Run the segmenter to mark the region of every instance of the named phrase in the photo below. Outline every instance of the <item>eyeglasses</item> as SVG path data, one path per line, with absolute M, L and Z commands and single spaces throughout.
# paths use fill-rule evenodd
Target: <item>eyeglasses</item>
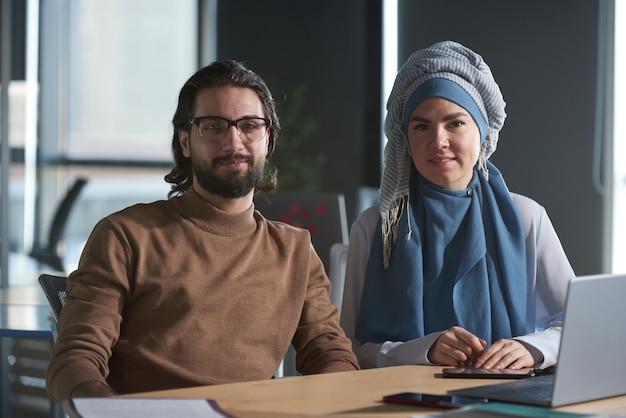
M 199 133 L 202 138 L 211 142 L 220 142 L 226 137 L 228 129 L 232 126 L 236 127 L 238 133 L 242 141 L 246 143 L 251 143 L 263 139 L 266 133 L 266 128 L 270 123 L 269 119 L 254 117 L 246 117 L 235 120 L 231 120 L 217 116 L 203 116 L 190 119 L 189 124 L 198 126 Z

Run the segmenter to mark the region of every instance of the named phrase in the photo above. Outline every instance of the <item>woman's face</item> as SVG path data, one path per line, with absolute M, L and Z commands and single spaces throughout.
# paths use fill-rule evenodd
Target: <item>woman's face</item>
M 473 168 L 477 163 L 480 147 L 480 133 L 477 125 L 469 113 L 462 107 L 446 99 L 434 97 L 424 101 L 412 112 L 409 122 L 407 131 L 408 141 L 413 163 L 420 174 L 429 181 L 443 188 L 457 190 L 463 190 L 468 186 L 473 176 Z

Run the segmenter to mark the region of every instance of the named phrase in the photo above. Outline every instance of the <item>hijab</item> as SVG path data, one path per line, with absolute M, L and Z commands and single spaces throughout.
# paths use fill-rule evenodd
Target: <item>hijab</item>
M 370 342 L 405 341 L 459 325 L 489 342 L 526 333 L 526 260 L 524 236 L 519 215 L 500 172 L 487 160 L 497 147 L 498 135 L 506 117 L 504 100 L 489 68 L 480 55 L 456 42 L 444 41 L 414 53 L 400 69 L 387 104 L 385 130 L 388 140 L 385 151 L 380 193 L 380 217 L 370 253 L 356 330 L 357 339 Z M 440 97 L 451 101 L 467 110 L 479 127 L 481 142 L 481 156 L 474 170 L 472 181 L 465 190 L 450 190 L 439 187 L 421 176 L 414 167 L 408 147 L 407 126 L 412 112 L 422 102 L 431 97 Z

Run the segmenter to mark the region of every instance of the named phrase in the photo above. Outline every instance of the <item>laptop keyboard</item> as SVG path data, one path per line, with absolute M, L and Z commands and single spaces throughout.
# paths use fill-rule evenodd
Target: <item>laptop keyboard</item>
M 546 375 L 525 379 L 521 379 L 510 382 L 468 388 L 449 391 L 449 394 L 464 396 L 484 398 L 494 401 L 500 401 L 538 405 L 549 405 L 551 402 L 554 383 L 554 375 Z
M 512 387 L 510 384 L 494 385 L 490 386 L 486 391 L 485 397 L 489 398 L 507 400 L 532 400 L 542 402 L 548 402 L 552 399 L 552 395 L 554 382 L 553 376 L 539 377 L 525 379 L 522 381 L 516 381 Z
M 500 390 L 494 387 L 489 396 L 495 396 L 507 394 L 512 395 L 516 398 L 531 399 L 544 400 L 549 401 L 552 396 L 553 382 L 545 381 L 540 382 L 532 382 L 533 384 L 526 385 L 513 391 L 509 388 L 503 388 Z

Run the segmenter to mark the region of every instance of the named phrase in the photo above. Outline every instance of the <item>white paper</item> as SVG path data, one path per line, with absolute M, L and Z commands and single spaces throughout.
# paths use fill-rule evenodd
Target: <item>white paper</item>
M 107 397 L 103 398 L 72 398 L 73 408 L 81 418 L 139 418 L 143 417 L 150 418 L 169 418 L 178 416 L 188 418 L 215 418 L 228 417 L 217 408 L 217 404 L 213 405 L 206 399 L 174 399 L 152 398 L 126 398 Z

